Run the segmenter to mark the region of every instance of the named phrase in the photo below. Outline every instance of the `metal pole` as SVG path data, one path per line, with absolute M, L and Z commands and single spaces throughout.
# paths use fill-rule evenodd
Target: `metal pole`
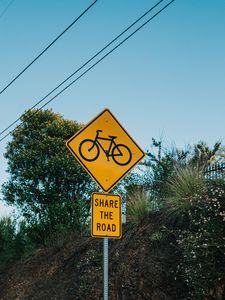
M 108 300 L 108 239 L 107 237 L 103 239 L 103 300 Z

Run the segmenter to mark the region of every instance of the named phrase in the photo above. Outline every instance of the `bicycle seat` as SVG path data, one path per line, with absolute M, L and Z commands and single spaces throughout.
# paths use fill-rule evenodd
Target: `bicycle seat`
M 117 136 L 109 136 L 109 138 L 113 139 L 117 138 Z

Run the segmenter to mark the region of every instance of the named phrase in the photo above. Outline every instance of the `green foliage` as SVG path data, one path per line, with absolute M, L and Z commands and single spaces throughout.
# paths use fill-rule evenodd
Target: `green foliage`
M 19 222 L 18 226 L 16 226 L 16 220 L 12 221 L 9 217 L 5 217 L 0 220 L 0 269 L 3 269 L 17 260 L 32 253 L 34 250 L 34 246 L 27 234 L 26 230 L 26 226 L 24 221 Z
M 49 110 L 42 111 L 34 110 L 23 115 L 22 120 L 23 124 L 14 131 L 12 141 L 8 143 L 5 156 L 8 160 L 8 171 L 10 175 L 8 182 L 4 183 L 2 191 L 4 196 L 4 200 L 9 204 L 13 204 L 19 207 L 27 221 L 37 229 L 39 225 L 44 236 L 48 236 L 50 231 L 55 229 L 62 224 L 70 226 L 79 230 L 81 224 L 84 220 L 81 216 L 86 205 L 82 205 L 81 201 L 87 197 L 87 192 L 90 186 L 90 178 L 69 152 L 66 147 L 65 142 L 80 129 L 80 125 L 76 122 L 63 119 L 60 115 L 56 114 Z
M 217 288 L 224 284 L 225 280 L 225 272 L 224 268 L 225 262 L 225 245 L 224 241 L 225 227 L 225 189 L 214 185 L 212 183 L 205 195 L 195 195 L 195 203 L 191 202 L 192 204 L 188 211 L 190 218 L 189 229 L 177 231 L 177 243 L 182 253 L 182 257 L 177 267 L 176 273 L 178 277 L 182 277 L 187 285 L 189 293 L 186 299 L 202 299 L 215 293 Z
M 149 170 L 149 186 L 151 190 L 151 195 L 158 207 L 161 208 L 164 204 L 163 202 L 169 192 L 168 187 L 165 183 L 170 179 L 174 172 L 176 167 L 185 165 L 190 151 L 189 150 L 183 151 L 176 149 L 178 148 L 172 147 L 171 149 L 163 148 L 162 141 L 157 142 L 154 138 L 153 141 L 153 147 L 157 150 L 155 155 L 153 151 L 147 153 L 148 159 L 143 163 Z
M 212 149 L 209 148 L 205 142 L 199 142 L 198 144 L 194 145 L 193 153 L 190 162 L 191 165 L 202 167 L 206 167 L 217 160 L 218 156 L 220 152 L 221 146 L 221 142 L 216 142 L 212 148 Z
M 158 202 L 158 206 L 161 212 L 161 218 L 165 228 L 171 234 L 165 235 L 164 231 L 161 230 L 151 236 L 151 245 L 155 247 L 157 244 L 160 250 L 162 248 L 166 236 L 169 237 L 167 249 L 173 249 L 174 255 L 171 252 L 171 266 L 168 270 L 174 277 L 180 294 L 180 298 L 185 299 L 197 300 L 208 299 L 223 299 L 225 293 L 222 295 L 225 282 L 225 245 L 224 241 L 225 237 L 225 184 L 224 180 L 218 180 L 206 179 L 205 171 L 208 166 L 215 161 L 220 161 L 221 151 L 221 144 L 217 143 L 210 149 L 203 141 L 189 148 L 185 151 L 181 151 L 174 148 L 170 149 L 163 149 L 161 142 L 152 141 L 158 151 L 157 155 L 149 154 L 149 160 L 145 162 L 145 166 L 150 167 L 150 175 L 149 185 L 153 199 Z
M 59 235 L 67 235 L 67 233 L 76 232 L 81 232 L 85 229 L 88 217 L 89 217 L 89 204 L 86 200 L 78 199 L 75 201 L 70 201 L 54 203 L 48 205 L 44 211 L 39 211 L 35 218 L 30 219 L 29 225 L 27 229 L 29 236 L 35 244 L 39 244 L 40 243 L 46 245 L 49 241 Z
M 177 170 L 181 170 L 190 167 L 189 170 L 200 170 L 204 171 L 207 166 L 214 161 L 219 160 L 218 156 L 220 152 L 221 147 L 221 143 L 217 142 L 211 149 L 203 142 L 198 143 L 192 147 L 188 145 L 185 150 L 181 150 L 173 146 L 165 148 L 163 145 L 162 141 L 157 141 L 153 138 L 152 151 L 147 153 L 148 158 L 146 160 L 143 164 L 148 168 L 148 183 L 151 190 L 151 195 L 156 203 L 158 203 L 158 207 L 161 208 L 165 205 L 165 201 L 171 194 L 170 187 L 167 182 L 173 181 L 174 176 L 177 176 Z M 189 176 L 189 177 L 191 181 L 191 176 Z M 188 168 L 187 170 L 183 172 L 187 172 Z

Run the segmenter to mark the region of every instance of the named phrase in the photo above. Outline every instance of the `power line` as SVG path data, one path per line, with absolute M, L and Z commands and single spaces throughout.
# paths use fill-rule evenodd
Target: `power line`
M 4 10 L 2 12 L 0 15 L 0 19 L 4 16 L 7 11 L 13 3 L 15 0 L 11 0 Z
M 42 102 L 49 96 L 54 92 L 72 77 L 82 69 L 95 58 L 106 49 L 111 45 L 125 33 L 143 18 L 155 8 L 162 2 L 165 0 L 161 0 L 153 6 L 140 17 L 134 22 L 124 30 L 118 35 L 110 42 L 94 55 L 87 61 L 81 66 L 77 69 L 70 75 L 58 85 L 45 96 L 30 108 L 27 112 L 31 111 L 33 109 Z M 0 136 L 10 128 L 17 123 L 20 119 L 20 117 L 19 117 L 7 127 L 4 130 L 0 132 Z
M 92 4 L 79 15 L 67 28 L 52 41 L 41 53 L 26 66 L 21 72 L 10 81 L 10 83 L 5 86 L 0 92 L 1 95 L 8 87 L 12 85 L 12 83 L 16 81 L 29 67 L 45 53 L 60 37 L 64 34 L 87 12 L 98 0 L 95 0 Z
M 90 67 L 80 75 L 64 88 L 53 97 L 44 104 L 38 109 L 30 116 L 28 117 L 26 121 L 33 117 L 34 115 L 51 102 L 57 97 L 61 94 L 77 81 L 93 68 L 114 51 L 124 43 L 136 33 L 146 25 L 153 19 L 163 11 L 176 0 L 172 0 L 162 8 L 150 18 L 140 26 L 123 40 L 107 53 Z M 4 136 L 4 137 L 0 139 L 0 143 L 3 140 L 12 133 L 24 123 L 24 121 L 18 125 L 11 131 Z M 27 111 L 29 112 L 31 109 Z
M 146 25 L 154 18 L 160 13 L 164 10 L 176 0 L 172 0 L 156 13 L 149 19 L 145 22 L 139 27 L 129 35 L 122 41 L 116 46 L 111 50 L 95 63 L 84 72 L 80 75 L 64 88 L 53 97 L 49 100 L 43 105 L 35 112 L 27 119 L 29 119 L 39 111 L 47 105 L 62 93 L 66 90 L 73 84 L 82 77 L 93 68 L 109 55 L 114 51 L 126 41 L 142 28 Z M 24 122 L 22 122 L 11 131 L 2 138 L 1 137 L 0 142 L 6 138 L 9 135 L 14 132 L 17 128 L 21 126 Z M 28 110 L 28 111 L 29 112 L 31 109 Z

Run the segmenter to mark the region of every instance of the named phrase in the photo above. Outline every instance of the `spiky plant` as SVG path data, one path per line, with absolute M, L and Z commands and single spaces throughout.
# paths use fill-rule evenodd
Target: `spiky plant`
M 174 214 L 178 214 L 187 211 L 194 204 L 195 200 L 199 195 L 203 195 L 206 190 L 204 174 L 202 169 L 198 167 L 188 166 L 176 169 L 174 175 L 167 184 L 171 195 L 167 198 L 168 208 L 169 206 L 168 212 Z
M 127 217 L 127 222 L 136 225 L 141 223 L 144 218 L 148 215 L 151 210 L 153 210 L 153 204 L 151 201 L 150 197 L 147 192 L 143 189 L 137 189 L 130 195 L 129 195 L 127 203 L 127 209 L 126 213 Z

